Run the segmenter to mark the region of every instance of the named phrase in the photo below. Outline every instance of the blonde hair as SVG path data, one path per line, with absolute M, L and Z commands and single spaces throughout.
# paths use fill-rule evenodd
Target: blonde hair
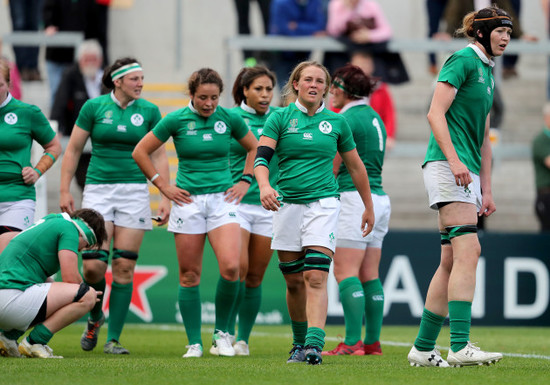
M 293 97 L 295 101 L 297 99 L 298 93 L 293 85 L 294 81 L 298 82 L 299 81 L 303 71 L 308 67 L 312 66 L 321 69 L 325 74 L 326 81 L 326 85 L 325 89 L 323 93 L 323 98 L 327 96 L 330 87 L 331 81 L 331 77 L 326 67 L 320 63 L 316 61 L 305 61 L 298 64 L 293 70 L 288 80 L 281 93 L 282 98 L 285 100 L 291 100 Z
M 11 81 L 10 72 L 10 66 L 8 60 L 2 57 L 0 57 L 0 73 L 4 78 L 9 87 Z

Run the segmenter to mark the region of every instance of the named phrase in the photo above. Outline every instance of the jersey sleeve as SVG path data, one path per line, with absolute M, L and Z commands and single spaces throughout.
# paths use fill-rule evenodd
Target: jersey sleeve
M 231 135 L 237 140 L 244 138 L 248 133 L 249 129 L 241 115 L 233 111 L 229 111 L 231 131 Z
M 87 100 L 80 111 L 75 124 L 79 127 L 88 132 L 92 131 L 94 120 L 94 112 L 95 110 L 94 105 L 91 100 Z
M 439 75 L 438 80 L 440 82 L 446 82 L 450 84 L 457 89 L 459 89 L 466 79 L 467 75 L 466 61 L 463 57 L 453 54 L 445 63 L 442 68 Z
M 339 123 L 341 128 L 341 132 L 338 141 L 338 152 L 342 153 L 343 152 L 347 152 L 353 150 L 356 146 L 351 129 L 346 119 L 342 117 Z
M 76 228 L 72 223 L 68 222 L 67 223 L 59 234 L 58 241 L 58 251 L 65 250 L 73 251 L 76 254 L 78 254 L 79 236 L 78 230 Z
M 155 105 L 153 104 L 151 116 L 151 120 L 149 128 L 149 132 L 150 131 L 159 123 L 162 118 L 159 108 Z
M 262 131 L 262 136 L 264 136 L 268 137 L 277 141 L 279 140 L 279 128 L 281 120 L 281 114 L 279 113 L 272 113 L 267 120 Z
M 31 127 L 33 139 L 37 141 L 39 144 L 44 145 L 48 143 L 53 140 L 56 134 L 50 125 L 47 119 L 38 107 L 33 107 L 32 114 L 32 127 Z
M 163 142 L 166 142 L 172 135 L 174 128 L 177 128 L 177 121 L 172 112 L 160 120 L 155 126 L 152 131 L 157 138 Z

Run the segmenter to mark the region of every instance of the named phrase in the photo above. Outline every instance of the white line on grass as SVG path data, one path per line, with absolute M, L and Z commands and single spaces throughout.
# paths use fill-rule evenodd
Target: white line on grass
M 183 325 L 156 324 L 132 324 L 125 327 L 129 327 L 167 331 L 180 331 L 184 333 L 185 329 Z M 550 356 L 534 354 L 506 353 L 502 353 L 503 356 L 521 358 L 550 360 Z M 276 333 L 256 332 L 252 332 L 252 335 L 257 336 L 269 336 L 285 338 L 292 338 L 291 333 Z M 411 343 L 391 341 L 381 341 L 382 345 L 396 346 L 401 347 L 412 347 Z M 326 341 L 335 341 L 339 343 L 340 339 L 336 337 L 326 337 Z M 213 332 L 214 328 L 203 328 L 203 331 L 208 332 Z M 437 346 L 438 350 L 449 350 L 449 348 Z

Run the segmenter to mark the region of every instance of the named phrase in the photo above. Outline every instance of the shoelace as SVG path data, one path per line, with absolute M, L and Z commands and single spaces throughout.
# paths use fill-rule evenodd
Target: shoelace
M 89 327 L 86 337 L 88 339 L 93 339 L 96 330 L 99 326 L 99 321 L 98 321 L 94 323 L 90 329 Z
M 186 348 L 192 351 L 201 351 L 200 346 L 201 345 L 195 344 L 191 345 L 186 345 Z
M 219 333 L 220 338 L 216 341 L 217 346 L 223 348 L 228 348 L 232 346 L 230 341 L 230 337 L 228 333 L 220 332 Z
M 476 347 L 477 342 L 475 343 L 473 343 L 469 341 L 468 340 L 467 347 L 473 350 L 479 351 L 481 350 L 477 345 Z

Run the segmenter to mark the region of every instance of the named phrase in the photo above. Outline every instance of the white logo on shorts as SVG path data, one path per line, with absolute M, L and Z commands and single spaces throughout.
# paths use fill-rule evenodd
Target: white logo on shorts
M 143 116 L 140 114 L 136 113 L 131 116 L 131 121 L 134 126 L 140 126 L 143 124 L 144 120 Z
M 331 132 L 332 130 L 332 124 L 327 121 L 321 121 L 319 125 L 319 129 L 322 133 L 327 134 Z
M 4 119 L 7 124 L 14 125 L 16 122 L 17 124 L 18 119 L 17 115 L 14 113 L 9 113 L 5 115 Z
M 222 121 L 217 121 L 214 126 L 214 130 L 219 134 L 221 134 L 225 133 L 227 128 L 226 124 Z

